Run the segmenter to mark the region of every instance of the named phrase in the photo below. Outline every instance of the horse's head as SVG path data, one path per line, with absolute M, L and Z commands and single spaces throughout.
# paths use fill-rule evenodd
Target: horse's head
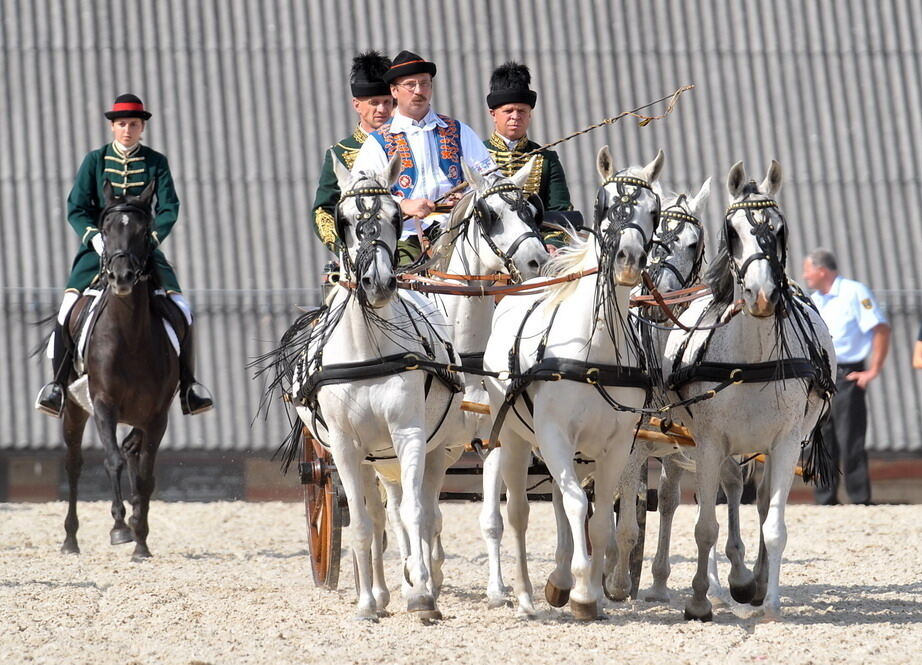
M 782 184 L 782 171 L 779 163 L 773 159 L 761 185 L 747 179 L 742 161 L 736 163 L 729 171 L 727 182 L 730 203 L 725 216 L 723 243 L 729 270 L 742 290 L 746 308 L 752 315 L 762 317 L 771 316 L 787 284 L 785 272 L 786 256 L 786 223 L 774 199 Z
M 700 220 L 706 207 L 710 192 L 710 178 L 708 178 L 694 197 L 688 198 L 686 194 L 673 195 L 664 201 L 660 217 L 660 223 L 654 238 L 654 244 L 648 264 L 648 271 L 656 289 L 662 293 L 686 288 L 698 279 L 704 256 L 704 230 Z
M 148 262 L 154 247 L 152 232 L 153 219 L 151 205 L 156 184 L 152 179 L 139 196 L 114 196 L 109 181 L 104 184 L 105 205 L 100 214 L 99 228 L 104 244 L 104 250 L 101 260 L 101 271 L 113 293 L 118 296 L 130 295 L 134 286 L 145 276 Z
M 549 256 L 539 232 L 543 209 L 541 199 L 536 195 L 526 194 L 523 187 L 532 169 L 534 157 L 510 178 L 499 177 L 495 178 L 486 177 L 462 164 L 466 181 L 470 184 L 473 191 L 467 194 L 454 208 L 449 224 L 452 228 L 469 220 L 474 223 L 467 228 L 470 232 L 478 234 L 484 243 L 473 243 L 479 248 L 485 244 L 489 251 L 480 252 L 478 257 L 487 272 L 506 272 L 519 282 L 536 277 Z
M 603 237 L 603 246 L 613 253 L 612 266 L 615 271 L 614 277 L 619 285 L 634 286 L 639 282 L 658 223 L 660 211 L 660 197 L 652 188 L 662 169 L 664 157 L 661 149 L 650 163 L 642 167 L 629 167 L 619 171 L 615 169 L 607 144 L 600 150 L 597 160 L 597 168 L 603 182 L 596 196 L 594 222 L 595 228 Z
M 361 172 L 354 177 L 336 160 L 332 161 L 342 194 L 335 212 L 337 234 L 344 246 L 342 258 L 346 274 L 354 277 L 361 302 L 375 308 L 381 307 L 391 298 L 397 287 L 395 271 L 395 254 L 402 227 L 402 215 L 390 189 L 400 174 L 401 164 L 399 154 L 395 154 L 382 174 Z

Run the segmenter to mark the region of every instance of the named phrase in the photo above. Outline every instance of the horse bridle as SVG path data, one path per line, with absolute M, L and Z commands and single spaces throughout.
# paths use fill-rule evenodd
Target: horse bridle
M 543 240 L 538 232 L 538 222 L 535 215 L 530 211 L 529 202 L 539 210 L 539 216 L 543 209 L 540 199 L 536 195 L 523 196 L 520 188 L 509 182 L 504 182 L 493 186 L 480 195 L 476 204 L 475 209 L 480 218 L 480 232 L 487 245 L 502 262 L 507 272 L 518 282 L 522 281 L 521 275 L 515 265 L 513 257 L 523 242 L 530 238 L 535 238 L 543 245 Z M 490 208 L 486 204 L 486 198 L 496 193 L 519 217 L 530 229 L 518 236 L 505 252 L 499 248 L 490 236 L 488 229 L 492 224 L 493 214 Z
M 645 248 L 649 248 L 658 227 L 660 214 L 659 209 L 660 198 L 647 181 L 637 177 L 622 175 L 615 175 L 605 180 L 602 184 L 596 198 L 594 214 L 594 226 L 596 231 L 601 230 L 601 223 L 603 219 L 608 219 L 609 225 L 605 230 L 605 234 L 619 237 L 631 228 L 638 231 L 643 239 Z M 657 202 L 654 218 L 652 237 L 648 238 L 643 228 L 633 221 L 638 200 L 643 190 L 648 190 L 653 194 Z M 606 186 L 613 183 L 617 185 L 617 197 L 608 207 L 602 199 L 608 195 Z
M 396 262 L 395 253 L 381 238 L 381 224 L 388 219 L 382 209 L 382 197 L 392 197 L 392 192 L 386 187 L 363 187 L 352 189 L 342 193 L 335 209 L 336 230 L 340 239 L 344 240 L 344 227 L 346 220 L 341 208 L 343 201 L 348 198 L 355 198 L 355 204 L 358 211 L 355 224 L 355 233 L 359 243 L 354 266 L 351 262 L 348 251 L 343 253 L 344 263 L 357 275 L 360 267 L 369 261 L 377 247 L 383 247 L 391 257 L 392 265 Z M 398 238 L 402 227 L 402 220 L 399 212 L 390 218 Z M 372 197 L 370 206 L 365 197 Z
M 786 243 L 782 242 L 782 256 L 778 256 L 775 232 L 775 225 L 768 214 L 768 210 L 774 210 L 781 219 L 782 226 L 784 221 L 776 202 L 770 198 L 759 200 L 744 200 L 733 203 L 726 209 L 724 232 L 729 247 L 730 220 L 738 211 L 743 210 L 761 251 L 749 255 L 737 269 L 731 255 L 731 268 L 738 283 L 742 284 L 745 274 L 752 263 L 759 260 L 766 260 L 769 264 L 772 274 L 779 288 L 786 288 L 786 277 L 784 267 L 786 260 Z M 784 232 L 783 225 L 780 231 Z
M 704 255 L 704 243 L 699 243 L 694 261 L 688 274 L 684 277 L 677 267 L 666 260 L 670 253 L 672 244 L 676 241 L 684 229 L 686 225 L 691 225 L 701 231 L 702 227 L 699 219 L 688 213 L 683 204 L 686 198 L 683 193 L 674 204 L 660 213 L 660 222 L 664 227 L 659 236 L 654 239 L 654 247 L 649 263 L 650 267 L 648 271 L 653 282 L 663 269 L 668 270 L 677 278 L 681 288 L 685 288 L 699 274 Z M 676 222 L 674 228 L 668 228 L 666 222 L 670 220 Z
M 134 285 L 148 278 L 148 274 L 144 270 L 147 264 L 152 246 L 150 242 L 150 233 L 145 233 L 148 251 L 143 260 L 128 250 L 116 250 L 110 253 L 105 247 L 101 258 L 101 272 L 112 276 L 111 263 L 116 259 L 127 259 L 129 267 L 135 276 L 131 283 Z M 119 201 L 105 207 L 100 214 L 101 223 L 99 229 L 104 229 L 105 218 L 114 213 L 130 213 L 137 214 L 144 218 L 145 226 L 149 228 L 153 220 L 150 208 L 123 201 Z

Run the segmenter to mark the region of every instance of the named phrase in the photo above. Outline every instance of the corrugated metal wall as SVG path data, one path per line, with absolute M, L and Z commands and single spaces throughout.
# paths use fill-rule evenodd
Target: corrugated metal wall
M 434 108 L 460 118 L 485 135 L 490 129 L 484 98 L 491 69 L 510 57 L 528 63 L 540 95 L 531 137 L 548 141 L 694 82 L 671 118 L 641 129 L 634 122 L 603 129 L 559 147 L 577 207 L 590 211 L 597 180 L 593 163 L 598 147 L 607 142 L 620 165 L 650 160 L 660 146 L 668 155 L 663 182 L 675 191 L 699 186 L 707 175 L 715 178 L 710 224 L 713 232 L 722 212 L 726 171 L 739 158 L 760 179 L 770 158 L 781 161 L 787 178 L 780 198 L 792 227 L 791 270 L 798 276 L 803 255 L 819 243 L 837 251 L 844 273 L 869 283 L 884 303 L 894 324 L 893 350 L 881 379 L 873 385 L 870 447 L 879 450 L 922 450 L 918 419 L 922 377 L 908 364 L 922 306 L 917 255 L 922 249 L 920 198 L 922 15 L 910 0 L 633 2 L 628 0 L 474 0 L 464 3 L 269 0 L 107 1 L 0 0 L 0 189 L 3 398 L 0 402 L 0 448 L 59 446 L 59 425 L 31 410 L 34 395 L 48 371 L 25 356 L 40 336 L 32 321 L 55 310 L 78 241 L 64 219 L 64 201 L 82 155 L 110 138 L 102 112 L 121 91 L 137 92 L 154 114 L 144 141 L 169 156 L 182 202 L 181 219 L 165 246 L 196 309 L 200 331 L 200 375 L 214 389 L 220 406 L 214 414 L 182 419 L 176 409 L 164 446 L 264 451 L 276 444 L 285 429 L 280 412 L 251 426 L 259 392 L 244 364 L 276 339 L 296 312 L 292 306 L 316 301 L 319 269 L 326 257 L 310 231 L 310 208 L 323 150 L 353 127 L 347 80 L 351 57 L 358 49 L 413 50 L 439 64 Z

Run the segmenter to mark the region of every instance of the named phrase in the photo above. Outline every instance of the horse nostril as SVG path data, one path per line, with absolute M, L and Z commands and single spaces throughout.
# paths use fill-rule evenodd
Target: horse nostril
M 365 276 L 361 278 L 361 283 L 363 287 L 371 287 L 372 283 L 372 279 L 368 276 Z
M 528 262 L 529 269 L 530 268 L 535 271 L 537 271 L 540 267 L 540 266 L 537 260 L 533 259 Z
M 392 291 L 396 289 L 397 287 L 397 281 L 396 277 L 392 277 L 388 280 L 387 285 L 388 290 Z

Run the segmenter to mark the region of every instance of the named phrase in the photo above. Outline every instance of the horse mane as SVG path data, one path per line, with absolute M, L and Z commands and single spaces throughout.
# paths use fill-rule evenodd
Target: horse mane
M 710 288 L 715 305 L 729 306 L 733 301 L 735 289 L 735 280 L 731 268 L 733 264 L 725 229 L 721 234 L 717 252 L 704 276 L 704 281 Z
M 598 243 L 594 235 L 590 233 L 585 240 L 576 234 L 568 233 L 570 240 L 570 244 L 562 247 L 548 261 L 542 269 L 543 277 L 554 278 L 582 270 L 598 267 Z M 554 307 L 561 302 L 575 290 L 578 284 L 578 280 L 572 280 L 547 287 L 546 298 L 549 307 Z

